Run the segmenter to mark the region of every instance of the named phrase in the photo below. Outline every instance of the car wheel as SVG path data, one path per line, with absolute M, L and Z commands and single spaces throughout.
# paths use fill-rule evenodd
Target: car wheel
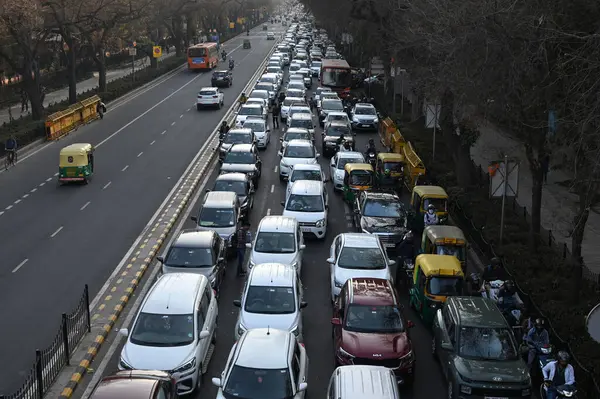
M 200 111 L 201 110 L 201 106 L 199 105 L 197 105 L 197 111 Z
M 454 389 L 454 385 L 452 381 L 450 379 L 448 382 L 447 393 L 448 391 L 448 399 L 455 399 Z
M 218 102 L 217 107 L 217 109 L 221 109 L 222 105 L 222 103 L 220 102 Z

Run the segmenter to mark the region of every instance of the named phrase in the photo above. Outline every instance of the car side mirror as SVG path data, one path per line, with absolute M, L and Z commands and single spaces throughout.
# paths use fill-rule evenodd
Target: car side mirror
M 340 326 L 341 324 L 341 320 L 338 318 L 332 318 L 331 320 L 331 324 L 336 326 Z
M 441 344 L 441 348 L 444 350 L 451 351 L 454 349 L 452 344 L 448 342 L 442 342 Z
M 302 309 L 307 307 L 308 303 L 306 302 L 301 302 L 300 304 L 300 308 Z
M 246 244 L 246 248 L 251 249 L 252 248 L 252 244 L 250 243 L 246 243 L 245 246 Z
M 234 306 L 237 307 L 241 307 L 241 300 L 234 300 L 233 303 Z
M 202 331 L 201 331 L 199 335 L 199 339 L 202 340 L 208 338 L 210 336 L 210 332 L 208 331 L 204 330 Z
M 221 387 L 222 385 L 221 379 L 219 378 L 212 378 L 212 380 L 211 380 L 213 385 L 217 387 Z
M 218 262 L 224 262 L 225 260 L 225 258 L 223 257 L 219 257 L 218 260 Z
M 308 384 L 305 382 L 301 382 L 303 383 L 300 383 L 298 388 L 298 392 L 302 392 L 307 390 Z
M 315 157 L 317 158 L 320 157 L 320 153 L 316 153 Z
M 306 247 L 306 245 L 304 244 L 302 244 L 299 246 L 300 250 L 304 250 Z
M 281 206 L 285 206 L 285 201 L 281 201 Z
M 160 256 L 156 258 L 158 259 L 157 260 L 162 264 L 164 264 L 164 257 Z
M 205 192 L 208 193 L 212 191 L 210 189 L 206 189 Z
M 392 266 L 396 265 L 396 261 L 394 260 L 388 260 L 388 264 L 391 266 Z
M 279 141 L 283 143 L 283 138 L 279 138 Z M 282 152 L 278 152 L 278 156 L 280 153 Z
M 119 334 L 125 337 L 128 337 L 129 333 L 128 329 L 126 328 L 122 328 L 119 330 Z
M 415 325 L 413 321 L 409 320 L 408 319 L 407 324 L 408 328 L 413 328 Z
M 327 263 L 331 264 L 335 263 L 335 259 L 332 257 L 326 259 Z
M 191 216 L 193 217 L 190 217 L 190 221 L 191 220 L 195 222 L 199 221 L 197 220 L 199 219 L 195 216 Z
M 360 214 L 360 210 L 358 209 L 354 209 L 354 213 L 356 214 Z
M 280 151 L 276 154 L 280 157 L 282 157 L 282 151 Z

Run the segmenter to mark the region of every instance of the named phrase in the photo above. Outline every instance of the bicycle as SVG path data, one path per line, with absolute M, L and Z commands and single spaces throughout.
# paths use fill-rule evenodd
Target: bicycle
M 15 166 L 17 162 L 17 159 L 18 155 L 16 150 L 6 150 L 7 154 L 5 158 L 5 170 L 8 170 L 11 166 Z

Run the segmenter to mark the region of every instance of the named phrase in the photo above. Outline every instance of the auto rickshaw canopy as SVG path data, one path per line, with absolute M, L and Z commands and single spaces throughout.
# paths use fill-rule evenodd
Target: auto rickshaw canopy
M 443 199 L 449 197 L 445 190 L 439 186 L 433 186 L 428 185 L 424 186 L 415 186 L 412 192 L 417 194 L 421 197 L 430 198 L 436 198 Z
M 403 155 L 402 154 L 394 153 L 378 153 L 377 157 L 378 161 L 385 163 L 386 162 L 400 162 L 404 163 L 405 159 Z
M 417 257 L 415 263 L 415 273 L 419 268 L 425 276 L 445 276 L 450 277 L 454 276 L 465 277 L 459 260 L 455 256 L 426 254 L 422 254 Z
M 93 152 L 94 148 L 91 144 L 87 143 L 75 143 L 65 147 L 60 151 L 59 160 L 59 166 L 64 167 L 79 166 L 83 166 L 88 165 L 89 161 L 88 155 Z
M 358 171 L 367 171 L 372 173 L 374 172 L 373 168 L 371 164 L 363 163 L 347 163 L 345 166 L 345 172 L 350 174 L 351 172 Z
M 437 225 L 435 226 L 429 226 L 425 228 L 424 232 L 429 240 L 435 245 L 451 245 L 462 246 L 466 245 L 467 241 L 461 229 L 455 226 L 447 225 Z

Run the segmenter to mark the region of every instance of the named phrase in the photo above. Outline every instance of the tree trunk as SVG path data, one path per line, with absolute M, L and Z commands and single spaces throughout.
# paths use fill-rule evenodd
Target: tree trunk
M 158 67 L 158 59 L 153 56 L 150 56 L 150 68 L 155 69 L 159 68 Z
M 530 246 L 532 251 L 537 251 L 540 236 L 541 220 L 542 193 L 543 185 L 543 172 L 539 162 L 537 159 L 534 163 L 530 162 L 530 168 L 532 179 L 532 196 L 530 230 L 530 237 L 529 235 Z
M 573 231 L 571 237 L 572 248 L 571 255 L 573 262 L 577 262 L 582 255 L 582 242 L 584 237 L 585 227 L 589 216 L 590 208 L 589 209 L 590 200 L 589 196 L 595 194 L 586 188 L 578 190 L 579 204 L 577 212 L 573 220 Z
M 68 62 L 67 61 L 68 69 L 67 67 L 69 90 L 69 104 L 75 104 L 77 101 L 77 89 L 76 68 L 77 64 L 76 63 L 76 55 L 73 47 L 70 46 L 66 54 Z
M 32 119 L 35 120 L 41 120 L 44 115 L 41 97 L 39 79 L 39 69 L 35 66 L 35 62 L 32 58 L 31 55 L 26 53 L 24 55 L 22 75 L 23 79 L 23 85 L 27 93 L 30 102 Z
M 100 48 L 94 49 L 96 52 L 93 57 L 94 62 L 98 70 L 98 92 L 103 93 L 107 91 L 107 82 L 105 58 L 105 49 L 102 47 L 98 47 Z
M 457 180 L 459 186 L 466 189 L 466 188 L 470 187 L 473 181 L 472 168 L 470 153 L 470 146 L 458 144 L 456 152 L 456 164 L 455 168 Z

